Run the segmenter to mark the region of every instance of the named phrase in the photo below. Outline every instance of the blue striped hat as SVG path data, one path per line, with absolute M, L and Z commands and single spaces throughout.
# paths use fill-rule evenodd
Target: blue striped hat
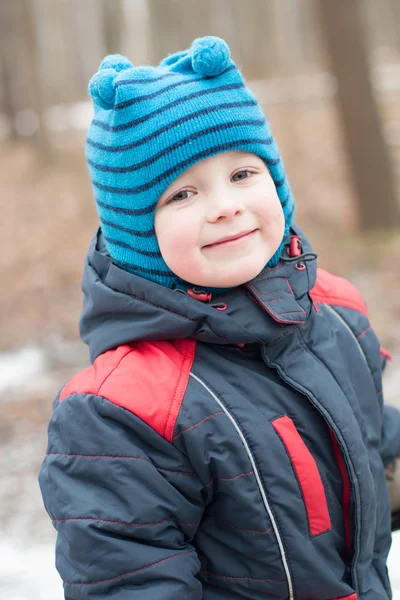
M 121 55 L 106 56 L 89 84 L 89 92 L 94 102 L 95 113 L 88 133 L 86 151 L 100 222 L 108 252 L 116 264 L 133 273 L 168 287 L 174 287 L 179 278 L 168 268 L 161 255 L 154 229 L 155 208 L 159 198 L 171 183 L 188 168 L 199 161 L 221 152 L 235 150 L 253 153 L 265 161 L 274 181 L 283 209 L 286 223 L 284 239 L 281 246 L 269 262 L 268 267 L 276 264 L 293 218 L 294 202 L 279 152 L 264 115 L 254 95 L 246 86 L 239 70 L 231 59 L 228 44 L 218 37 L 207 36 L 195 40 L 189 49 L 166 57 L 158 67 L 146 66 L 134 67 L 130 61 Z

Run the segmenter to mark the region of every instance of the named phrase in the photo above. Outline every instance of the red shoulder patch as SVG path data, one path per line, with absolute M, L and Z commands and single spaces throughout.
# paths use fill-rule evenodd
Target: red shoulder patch
M 313 302 L 319 302 L 325 304 L 346 307 L 361 312 L 368 317 L 368 311 L 361 294 L 355 286 L 345 279 L 334 275 L 318 267 L 317 272 L 317 278 L 316 283 L 310 294 Z
M 168 441 L 172 441 L 176 421 L 187 386 L 194 358 L 196 341 L 185 339 L 170 341 L 140 342 L 130 345 L 124 345 L 100 355 L 91 366 L 74 376 L 64 388 L 60 396 L 60 402 L 69 395 L 75 393 L 85 393 L 103 396 L 109 401 L 130 411 L 139 417 Z

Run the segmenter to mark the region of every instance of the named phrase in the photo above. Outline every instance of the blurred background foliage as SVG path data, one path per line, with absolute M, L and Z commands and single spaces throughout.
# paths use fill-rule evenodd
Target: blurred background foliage
M 397 354 L 400 343 L 400 217 L 400 0 L 169 0 L 1 0 L 0 7 L 0 182 L 3 229 L 0 239 L 0 265 L 4 274 L 0 294 L 0 352 L 18 351 L 27 347 L 39 352 L 51 372 L 65 365 L 68 372 L 86 364 L 87 351 L 78 340 L 78 318 L 81 307 L 80 281 L 84 256 L 98 222 L 84 155 L 84 140 L 93 110 L 87 94 L 87 83 L 106 53 L 124 53 L 136 64 L 157 64 L 164 55 L 189 47 L 195 37 L 215 34 L 227 40 L 234 59 L 263 106 L 282 151 L 297 203 L 297 221 L 306 231 L 319 254 L 319 265 L 350 278 L 366 296 L 373 322 L 384 343 Z

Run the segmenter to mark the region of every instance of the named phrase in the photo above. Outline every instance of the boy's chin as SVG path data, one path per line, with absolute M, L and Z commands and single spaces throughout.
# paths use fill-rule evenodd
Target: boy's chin
M 250 281 L 259 275 L 264 268 L 266 263 L 261 265 L 253 265 L 250 267 L 239 269 L 232 269 L 232 272 L 227 271 L 223 272 L 218 271 L 214 274 L 207 274 L 209 275 L 198 279 L 196 283 L 192 282 L 194 286 L 204 288 L 213 288 L 217 289 L 220 288 L 224 289 L 237 287 Z

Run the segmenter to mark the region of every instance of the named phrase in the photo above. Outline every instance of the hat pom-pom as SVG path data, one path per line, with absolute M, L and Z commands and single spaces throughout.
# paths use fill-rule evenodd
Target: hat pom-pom
M 97 72 L 90 80 L 88 90 L 95 104 L 105 109 L 109 109 L 114 106 L 115 98 L 115 86 L 114 81 L 118 73 L 113 69 L 108 68 Z
M 191 49 L 193 70 L 200 75 L 211 77 L 221 74 L 226 68 L 230 60 L 230 51 L 229 47 L 225 41 L 218 37 L 212 36 L 207 36 L 205 37 L 196 39 L 192 44 Z
M 105 57 L 100 65 L 99 69 L 90 80 L 88 90 L 90 95 L 95 103 L 99 106 L 105 109 L 109 109 L 114 107 L 116 90 L 115 85 L 115 80 L 120 72 L 133 67 L 132 63 L 122 55 L 117 54 Z
M 104 58 L 100 65 L 99 70 L 111 68 L 118 72 L 128 69 L 133 67 L 133 64 L 126 57 L 119 54 L 115 54 L 113 55 L 109 55 Z

